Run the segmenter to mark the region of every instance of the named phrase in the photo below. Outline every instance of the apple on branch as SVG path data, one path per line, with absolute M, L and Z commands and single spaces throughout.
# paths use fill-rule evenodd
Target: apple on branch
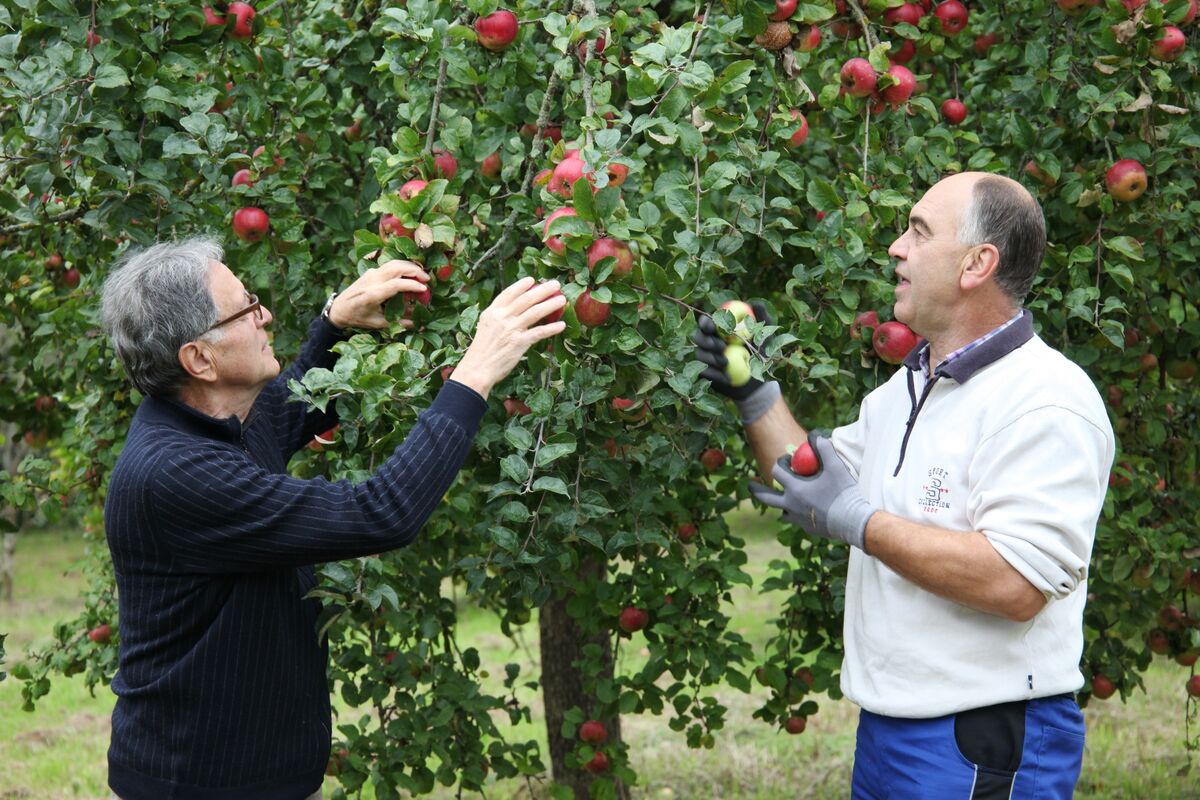
M 506 9 L 500 9 L 487 16 L 476 20 L 474 27 L 479 43 L 487 49 L 494 51 L 502 50 L 509 46 L 515 39 L 518 33 L 518 21 L 515 14 L 511 11 Z
M 885 362 L 894 365 L 902 363 L 907 356 L 919 342 L 919 338 L 907 325 L 893 320 L 880 325 L 875 330 L 872 340 L 874 350 L 878 357 Z

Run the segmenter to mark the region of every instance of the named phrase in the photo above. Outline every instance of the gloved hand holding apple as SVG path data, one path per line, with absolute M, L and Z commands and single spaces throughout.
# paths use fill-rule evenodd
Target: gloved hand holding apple
M 748 303 L 738 300 L 730 300 L 720 307 L 731 312 L 735 321 L 735 332 L 722 339 L 712 317 L 707 315 L 700 316 L 697 329 L 692 338 L 697 347 L 696 358 L 707 366 L 701 376 L 710 381 L 715 391 L 737 401 L 747 398 L 763 385 L 762 381 L 752 378 L 750 367 L 750 351 L 746 345 L 749 335 L 747 321 L 771 322 L 764 305 L 760 303 Z

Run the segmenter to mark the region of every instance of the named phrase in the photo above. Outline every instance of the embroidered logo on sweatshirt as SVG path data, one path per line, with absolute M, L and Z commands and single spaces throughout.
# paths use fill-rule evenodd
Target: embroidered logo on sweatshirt
M 950 508 L 949 497 L 950 490 L 946 485 L 948 481 L 948 471 L 936 467 L 929 470 L 926 481 L 923 485 L 921 495 L 917 501 L 919 505 L 925 513 L 936 514 L 941 510 Z

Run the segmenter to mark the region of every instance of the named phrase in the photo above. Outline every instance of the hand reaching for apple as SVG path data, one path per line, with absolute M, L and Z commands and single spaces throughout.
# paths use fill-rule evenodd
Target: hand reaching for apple
M 381 265 L 368 270 L 345 290 L 339 293 L 329 311 L 329 321 L 338 328 L 357 328 L 380 329 L 387 327 L 390 323 L 384 313 L 384 303 L 398 293 L 421 294 L 427 290 L 430 277 L 417 263 L 401 260 L 391 260 Z M 408 320 L 407 327 L 413 324 Z
M 532 345 L 562 332 L 566 324 L 560 320 L 539 325 L 548 315 L 560 314 L 566 303 L 558 281 L 553 280 L 538 284 L 531 276 L 519 280 L 502 291 L 480 316 L 472 343 L 450 377 L 473 389 L 486 399 L 493 386 L 508 375 Z
M 696 359 L 708 366 L 700 375 L 710 381 L 715 391 L 737 402 L 747 398 L 762 386 L 762 381 L 750 377 L 750 353 L 742 337 L 735 334 L 727 340 L 721 337 L 711 316 L 701 315 L 692 339 L 696 347 Z M 732 301 L 722 306 L 733 314 L 739 330 L 745 331 L 743 320 L 748 318 L 766 323 L 770 322 L 769 316 L 761 303 L 748 304 L 740 301 Z

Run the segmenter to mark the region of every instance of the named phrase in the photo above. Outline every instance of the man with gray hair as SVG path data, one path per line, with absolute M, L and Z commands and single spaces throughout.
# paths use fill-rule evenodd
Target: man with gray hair
M 793 419 L 775 382 L 731 386 L 712 319 L 703 320 L 694 340 L 714 389 L 736 400 L 762 475 L 772 475 L 782 490 L 751 483 L 754 497 L 812 535 L 851 544 L 846 584 L 841 689 L 861 707 L 852 789 L 854 798 L 1070 798 L 1080 773 L 1084 738 L 1083 718 L 1072 694 L 1084 684 L 1079 667 L 1088 562 L 1114 456 L 1114 436 L 1097 390 L 1081 369 L 1035 335 L 1031 313 L 1021 308 L 1043 258 L 1046 225 L 1036 200 L 1014 180 L 966 172 L 939 181 L 913 206 L 906 231 L 888 248 L 897 265 L 894 316 L 924 338 L 892 378 L 863 399 L 858 419 L 826 436 L 808 433 Z M 792 471 L 787 451 L 807 441 L 817 456 L 815 472 L 804 476 Z
M 286 383 L 315 367 L 332 368 L 337 356 L 330 350 L 351 328 L 385 328 L 384 302 L 400 293 L 423 293 L 429 277 L 419 265 L 395 259 L 369 270 L 330 300 L 310 326 L 300 357 L 282 375 L 266 332 L 273 315 L 224 264 L 220 246 L 208 239 L 155 245 L 120 264 L 104 285 L 102 308 L 105 326 L 130 379 L 144 394 L 111 477 L 104 522 L 116 573 L 121 639 L 109 759 L 109 786 L 121 800 L 293 800 L 318 796 L 331 745 L 331 713 L 326 679 L 327 649 L 315 631 L 320 603 L 305 597 L 317 585 L 313 565 L 400 548 L 413 540 L 456 476 L 469 451 L 491 389 L 515 367 L 530 346 L 564 330 L 563 322 L 539 323 L 566 304 L 557 283 L 523 278 L 502 291 L 480 316 L 473 341 L 446 383 L 403 443 L 362 483 L 294 479 L 285 472 L 289 457 L 336 422 L 336 408 L 321 413 L 290 401 Z

